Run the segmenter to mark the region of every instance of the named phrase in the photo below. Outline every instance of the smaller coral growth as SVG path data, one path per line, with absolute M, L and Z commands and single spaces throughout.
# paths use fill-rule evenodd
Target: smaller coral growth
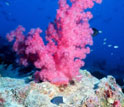
M 13 47 L 14 51 L 18 52 L 17 53 L 20 57 L 20 63 L 26 66 L 30 63 L 34 64 L 36 68 L 37 68 L 41 69 L 40 73 L 38 70 L 35 74 L 35 77 L 36 81 L 41 81 L 39 80 L 45 81 L 49 81 L 52 83 L 60 85 L 61 84 L 66 84 L 74 78 L 78 79 L 82 78 L 81 77 L 79 73 L 80 66 L 84 66 L 84 62 L 81 60 L 86 58 L 86 54 L 90 53 L 90 48 L 87 46 L 93 44 L 92 38 L 91 36 L 93 32 L 89 25 L 88 21 L 92 18 L 92 15 L 90 11 L 85 12 L 85 9 L 90 8 L 92 8 L 94 4 L 94 1 L 100 4 L 101 0 L 70 0 L 72 4 L 70 7 L 66 0 L 59 0 L 59 8 L 57 12 L 56 18 L 54 23 L 50 23 L 46 32 L 46 41 L 47 39 L 48 43 L 46 46 L 39 34 L 43 31 L 39 28 L 35 29 L 33 29 L 29 32 L 27 36 L 24 36 L 22 32 L 26 30 L 21 26 L 20 26 L 14 31 L 7 35 L 8 40 L 11 41 L 15 40 Z

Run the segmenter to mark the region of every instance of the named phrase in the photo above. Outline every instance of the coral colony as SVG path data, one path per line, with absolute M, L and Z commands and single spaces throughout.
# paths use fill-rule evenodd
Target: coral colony
M 40 69 L 40 71 L 36 71 L 34 75 L 36 81 L 48 81 L 54 84 L 59 85 L 68 84 L 72 79 L 80 80 L 81 76 L 79 72 L 80 68 L 84 65 L 84 61 L 81 60 L 86 58 L 86 54 L 90 53 L 90 50 L 89 45 L 93 44 L 92 38 L 91 36 L 93 32 L 91 28 L 90 29 L 89 20 L 93 17 L 91 13 L 91 12 L 85 10 L 94 6 L 94 2 L 99 3 L 101 3 L 101 0 L 70 0 L 71 4 L 71 7 L 68 3 L 67 5 L 67 0 L 59 0 L 59 9 L 57 10 L 57 14 L 54 22 L 49 24 L 48 28 L 46 31 L 46 40 L 49 42 L 45 45 L 42 38 L 41 39 L 40 34 L 43 31 L 39 28 L 35 29 L 31 29 L 29 33 L 25 36 L 23 33 L 25 30 L 25 28 L 21 26 L 18 26 L 17 29 L 7 34 L 7 38 L 9 42 L 10 42 L 14 41 L 13 48 L 13 49 L 18 55 L 20 59 L 20 63 L 26 66 L 30 63 L 33 64 L 36 68 Z

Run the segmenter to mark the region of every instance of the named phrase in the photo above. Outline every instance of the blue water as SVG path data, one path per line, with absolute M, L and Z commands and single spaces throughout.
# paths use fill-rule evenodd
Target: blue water
M 95 6 L 92 10 L 94 16 L 92 20 L 90 21 L 91 27 L 93 27 L 103 32 L 97 35 L 97 36 L 93 38 L 95 44 L 91 47 L 92 51 L 87 57 L 85 60 L 86 64 L 84 68 L 91 70 L 91 72 L 97 71 L 102 72 L 106 74 L 110 74 L 118 78 L 123 78 L 124 74 L 124 48 L 123 50 L 124 44 L 124 0 L 103 0 L 102 4 L 96 4 Z M 6 33 L 9 32 L 14 29 L 19 25 L 23 25 L 26 29 L 26 33 L 32 28 L 40 27 L 43 31 L 41 35 L 43 38 L 45 34 L 45 31 L 49 23 L 50 22 L 54 20 L 56 14 L 56 10 L 58 7 L 57 0 L 0 0 L 0 36 L 5 37 Z M 114 46 L 116 46 L 119 48 L 114 48 Z

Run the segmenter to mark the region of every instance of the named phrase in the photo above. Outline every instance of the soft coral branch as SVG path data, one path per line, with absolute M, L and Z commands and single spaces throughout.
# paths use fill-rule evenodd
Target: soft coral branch
M 87 46 L 93 44 L 92 38 L 91 36 L 93 32 L 89 25 L 88 21 L 92 18 L 92 16 L 91 12 L 85 12 L 85 9 L 93 7 L 94 3 L 93 1 L 99 2 L 100 4 L 101 0 L 69 0 L 72 2 L 72 6 L 68 5 L 66 0 L 59 0 L 59 8 L 57 12 L 56 18 L 54 23 L 50 23 L 47 30 L 46 31 L 46 39 L 48 42 L 46 46 L 39 34 L 43 31 L 39 28 L 35 29 L 33 29 L 29 32 L 27 37 L 23 35 L 24 27 L 20 26 L 14 31 L 7 35 L 8 40 L 11 41 L 15 38 L 14 46 L 13 47 L 20 57 L 20 60 L 23 65 L 27 65 L 29 62 L 34 64 L 36 68 L 38 68 L 42 70 L 35 73 L 35 77 L 36 81 L 41 81 L 39 80 L 45 81 L 49 81 L 52 83 L 60 85 L 63 84 L 68 84 L 69 81 L 75 78 L 80 79 L 81 75 L 80 77 L 79 71 L 80 67 L 84 66 L 84 61 L 81 60 L 86 58 L 86 54 L 90 53 L 90 48 Z

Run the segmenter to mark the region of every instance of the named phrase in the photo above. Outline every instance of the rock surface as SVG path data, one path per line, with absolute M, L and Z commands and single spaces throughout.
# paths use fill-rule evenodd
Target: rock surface
M 26 81 L 31 77 L 21 78 L 14 78 L 4 77 L 0 77 L 0 107 L 124 107 L 124 95 L 120 87 L 116 82 L 116 81 L 113 76 L 108 76 L 100 80 L 99 80 L 91 75 L 87 70 L 80 70 L 80 71 L 83 76 L 82 80 L 79 82 L 74 80 L 74 81 L 67 86 L 63 85 L 64 86 L 56 86 L 48 82 L 36 83 L 33 81 L 32 81 L 28 83 Z

